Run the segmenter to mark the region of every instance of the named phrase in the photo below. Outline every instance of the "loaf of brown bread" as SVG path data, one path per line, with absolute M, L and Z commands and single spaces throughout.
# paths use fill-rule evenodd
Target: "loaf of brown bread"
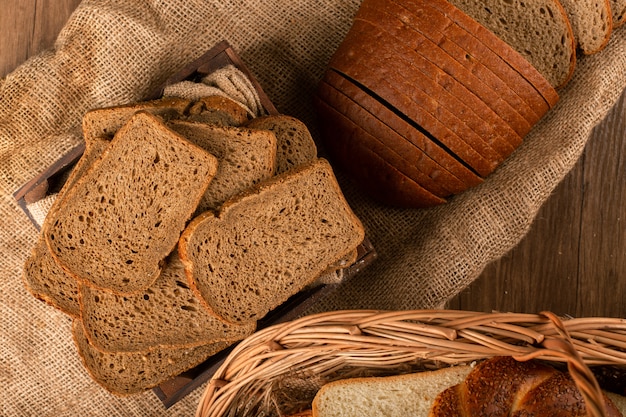
M 122 293 L 144 290 L 153 283 L 159 275 L 161 263 L 174 248 L 180 235 L 217 170 L 217 159 L 166 127 L 158 117 L 139 111 L 119 130 L 102 156 L 68 192 L 53 221 L 44 225 L 44 234 L 51 253 L 64 270 L 85 284 Z
M 179 253 L 185 266 L 191 286 L 213 314 L 230 323 L 245 323 L 258 320 L 312 282 L 331 265 L 351 252 L 364 240 L 364 230 L 360 221 L 351 210 L 342 193 L 329 163 L 322 159 L 300 166 L 263 182 L 223 204 L 217 213 L 207 212 L 193 219 L 180 238 Z

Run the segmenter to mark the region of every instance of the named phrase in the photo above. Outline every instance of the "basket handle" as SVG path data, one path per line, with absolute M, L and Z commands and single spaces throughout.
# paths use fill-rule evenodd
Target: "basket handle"
M 575 348 L 571 338 L 561 319 L 552 312 L 541 312 L 540 314 L 546 317 L 554 326 L 561 337 L 546 337 L 542 343 L 544 348 L 523 356 L 516 356 L 515 359 L 523 361 L 548 355 L 552 355 L 564 358 L 567 363 L 568 370 L 577 387 L 581 393 L 584 399 L 588 417 L 606 417 L 606 411 L 603 393 L 595 377 L 578 352 Z

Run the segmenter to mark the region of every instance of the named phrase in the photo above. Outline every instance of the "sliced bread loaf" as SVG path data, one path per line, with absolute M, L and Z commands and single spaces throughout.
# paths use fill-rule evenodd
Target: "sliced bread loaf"
M 189 108 L 187 112 L 187 120 L 223 126 L 239 126 L 245 123 L 248 119 L 248 114 L 247 110 L 235 101 L 227 97 L 219 95 L 213 95 L 201 98 L 193 103 Z
M 613 29 L 622 26 L 626 20 L 626 0 L 610 0 L 610 4 L 612 15 L 612 19 Z
M 567 14 L 569 20 L 573 31 L 577 46 L 586 54 L 593 54 L 598 52 L 604 48 L 609 41 L 613 28 L 611 7 L 609 0 L 559 0 Z
M 362 129 L 355 125 L 351 120 L 344 116 L 320 98 L 314 100 L 319 115 L 326 122 L 321 125 L 322 140 L 326 143 L 331 157 L 344 170 L 357 180 L 357 184 L 367 193 L 379 202 L 393 206 L 417 208 L 431 207 L 443 204 L 447 201 L 435 195 L 413 180 L 402 173 L 390 163 L 362 143 L 359 139 Z
M 444 185 L 432 178 L 420 169 L 421 152 L 408 141 L 399 141 L 385 140 L 384 136 L 379 136 L 380 131 L 376 130 L 372 131 L 367 129 L 373 127 L 381 127 L 373 118 L 348 96 L 322 80 L 318 85 L 318 94 L 320 99 L 346 118 L 346 125 L 353 123 L 353 134 L 352 139 L 357 139 L 361 145 L 367 147 L 408 177 L 415 181 L 428 191 L 438 197 L 445 198 L 453 194 Z M 362 127 L 358 125 L 367 125 L 367 127 Z M 370 123 L 365 122 L 370 119 Z
M 567 14 L 558 0 L 514 0 L 510 1 L 492 0 L 449 0 L 452 4 L 503 40 L 524 57 L 556 88 L 563 87 L 570 79 L 574 71 L 576 59 L 576 49 L 574 35 Z
M 116 134 L 109 147 L 67 194 L 53 221 L 44 225 L 43 231 L 52 254 L 64 270 L 84 283 L 122 293 L 144 290 L 155 281 L 160 271 L 160 264 L 174 248 L 179 236 L 217 170 L 216 158 L 167 128 L 157 117 L 144 112 L 137 112 Z
M 259 182 L 274 175 L 276 170 L 277 138 L 271 131 L 238 127 L 211 125 L 203 123 L 173 120 L 167 124 L 170 128 L 183 136 L 188 140 L 212 154 L 218 159 L 219 164 L 214 178 L 201 199 L 196 212 L 200 212 L 216 208 L 229 198 Z
M 310 162 L 317 158 L 317 148 L 308 128 L 301 120 L 287 115 L 268 115 L 255 118 L 249 121 L 246 126 L 252 129 L 257 129 L 268 130 L 274 133 L 277 139 L 277 174 L 284 172 L 300 164 Z
M 548 107 L 544 100 L 528 82 L 520 76 L 507 78 L 506 82 L 491 71 L 479 60 L 473 59 L 475 49 L 470 47 L 462 48 L 450 40 L 445 34 L 455 26 L 448 17 L 429 7 L 419 7 L 419 15 L 392 1 L 380 0 L 369 0 L 362 3 L 356 18 L 377 22 L 400 41 L 433 63 L 429 71 L 437 77 L 437 81 L 454 95 L 465 100 L 470 107 L 502 136 L 511 138 L 511 143 L 516 147 L 521 139 L 539 119 L 541 110 Z M 518 91 L 522 91 L 532 89 L 532 104 L 524 100 Z
M 144 352 L 104 353 L 94 348 L 89 342 L 85 335 L 80 320 L 74 320 L 72 327 L 73 338 L 80 357 L 86 369 L 93 379 L 108 391 L 117 395 L 124 396 L 139 393 L 156 386 L 172 377 L 192 368 L 205 361 L 206 359 L 229 346 L 229 342 L 218 342 L 191 348 L 161 348 L 156 350 Z
M 481 152 L 487 152 L 486 145 L 480 137 L 470 134 L 464 124 L 444 107 L 424 107 L 430 103 L 421 103 L 408 96 L 416 89 L 398 85 L 403 79 L 397 76 L 397 57 L 381 51 L 380 47 L 387 43 L 378 30 L 372 29 L 372 25 L 366 26 L 364 21 L 356 20 L 330 61 L 329 68 L 337 71 L 369 91 L 381 101 L 388 103 L 435 138 L 482 177 L 488 176 L 499 164 L 499 159 L 490 157 Z
M 26 261 L 23 270 L 22 276 L 24 284 L 28 291 L 36 298 L 45 302 L 55 308 L 73 317 L 80 317 L 79 293 L 77 281 L 60 268 L 50 253 L 44 238 L 41 234 L 38 240 Z
M 417 148 L 417 152 L 423 152 L 425 157 L 420 161 L 420 165 L 427 168 L 428 175 L 443 182 L 447 188 L 456 193 L 481 183 L 482 179 L 475 174 L 461 162 L 456 159 L 441 146 L 420 131 L 419 126 L 415 126 L 408 120 L 387 107 L 363 89 L 338 73 L 333 71 L 326 71 L 323 81 L 343 92 L 353 98 L 370 114 L 376 117 L 377 121 L 372 119 L 372 123 L 383 122 L 384 126 L 378 125 L 388 133 L 377 134 L 381 137 L 389 136 L 394 140 L 405 140 Z M 362 122 L 367 125 L 367 120 Z
M 435 64 L 425 57 L 426 52 L 418 52 L 399 40 L 388 31 L 385 25 L 356 18 L 353 28 L 359 27 L 363 34 L 379 37 L 386 46 L 380 44 L 380 54 L 386 57 L 396 56 L 395 60 L 388 59 L 385 63 L 389 71 L 395 71 L 395 82 L 402 91 L 406 91 L 412 100 L 442 121 L 487 159 L 502 162 L 515 148 L 512 143 L 519 144 L 522 140 L 511 127 L 505 124 L 492 112 L 476 113 L 481 108 L 486 109 L 485 103 L 460 83 L 457 78 L 441 70 L 440 66 Z M 444 55 L 440 48 L 435 55 Z M 506 130 L 495 129 L 494 125 Z M 468 72 L 465 68 L 460 72 Z
M 480 60 L 488 64 L 491 71 L 498 73 L 501 79 L 508 83 L 511 78 L 523 77 L 531 84 L 544 99 L 549 108 L 554 107 L 559 99 L 557 92 L 547 79 L 523 56 L 508 44 L 482 25 L 447 0 L 416 1 L 402 0 L 392 0 L 413 12 L 419 12 L 422 8 L 435 9 L 449 18 L 455 24 L 449 26 L 446 30 L 446 36 L 461 46 L 470 41 L 474 53 L 480 53 Z
M 87 145 L 95 138 L 99 138 L 112 139 L 114 135 L 131 117 L 135 113 L 139 111 L 145 111 L 160 117 L 165 120 L 182 117 L 191 104 L 189 100 L 173 97 L 169 97 L 159 99 L 133 103 L 90 110 L 83 116 L 82 123 L 83 135 Z
M 363 226 L 351 210 L 342 193 L 329 163 L 322 158 L 309 164 L 302 165 L 262 183 L 247 192 L 224 203 L 217 214 L 206 212 L 193 220 L 181 235 L 179 249 L 191 286 L 214 314 L 228 322 L 243 323 L 257 320 L 313 281 L 330 266 L 356 248 L 364 238 Z
M 433 371 L 421 372 L 402 375 L 383 377 L 362 377 L 340 380 L 323 385 L 314 398 L 312 405 L 312 417 L 359 417 L 367 415 L 373 417 L 401 416 L 428 417 L 431 406 L 438 394 L 446 389 L 463 381 L 472 368 L 469 366 L 455 366 Z
M 176 252 L 169 256 L 158 280 L 146 290 L 133 295 L 122 296 L 88 286 L 80 286 L 80 303 L 83 327 L 89 343 L 99 350 L 106 352 L 126 352 L 152 350 L 163 347 L 192 347 L 218 341 L 234 341 L 243 339 L 255 330 L 255 323 L 236 325 L 226 323 L 209 314 L 189 287 L 182 262 Z

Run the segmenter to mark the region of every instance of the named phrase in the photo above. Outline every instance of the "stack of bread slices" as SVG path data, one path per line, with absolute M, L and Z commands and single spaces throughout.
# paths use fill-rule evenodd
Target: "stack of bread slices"
M 600 52 L 609 40 L 613 28 L 620 24 L 623 6 L 616 1 L 548 0 L 363 0 L 351 28 L 331 59 L 318 88 L 315 106 L 324 122 L 322 138 L 331 158 L 348 171 L 374 197 L 384 203 L 407 207 L 430 207 L 445 203 L 452 196 L 480 184 L 514 152 L 529 132 L 558 101 L 557 89 L 566 85 L 574 71 L 578 51 L 588 54 Z
M 38 241 L 24 267 L 25 286 L 37 297 L 73 317 L 73 333 L 78 352 L 91 376 L 109 391 L 122 395 L 144 391 L 205 361 L 210 356 L 253 333 L 260 318 L 333 268 L 354 261 L 357 246 L 364 240 L 363 227 L 346 202 L 327 161 L 317 156 L 317 149 L 305 124 L 290 116 L 276 115 L 251 118 L 237 103 L 225 97 L 217 96 L 191 101 L 174 97 L 90 111 L 82 119 L 86 148 L 47 215 Z

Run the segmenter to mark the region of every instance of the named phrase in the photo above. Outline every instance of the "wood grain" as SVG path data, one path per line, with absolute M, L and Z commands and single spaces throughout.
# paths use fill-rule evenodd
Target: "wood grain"
M 507 255 L 487 267 L 479 279 L 449 303 L 447 307 L 481 311 L 497 310 L 534 313 L 544 310 L 575 316 L 603 316 L 626 317 L 626 141 L 623 136 L 626 126 L 626 105 L 623 96 L 607 117 L 596 129 L 581 159 L 541 209 L 528 235 Z M 46 48 L 50 48 L 66 20 L 81 0 L 0 0 L 0 25 L 3 29 L 0 39 L 0 76 L 4 77 L 29 57 Z

